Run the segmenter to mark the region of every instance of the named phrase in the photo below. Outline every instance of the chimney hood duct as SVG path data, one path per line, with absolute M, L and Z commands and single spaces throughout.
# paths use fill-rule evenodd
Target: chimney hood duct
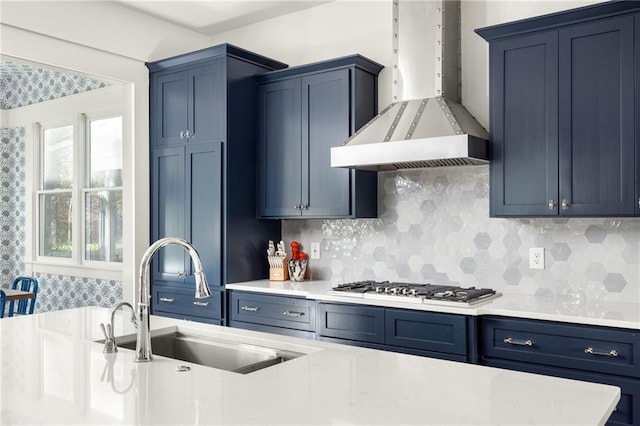
M 460 1 L 406 0 L 393 0 L 393 64 L 392 71 L 393 103 L 366 124 L 341 146 L 331 148 L 331 166 L 377 171 L 449 166 L 488 164 L 488 133 L 460 103 Z

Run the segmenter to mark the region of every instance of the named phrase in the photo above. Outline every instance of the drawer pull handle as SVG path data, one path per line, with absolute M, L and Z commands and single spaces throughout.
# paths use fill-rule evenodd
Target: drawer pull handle
M 504 339 L 504 343 L 515 345 L 525 346 L 529 346 L 529 347 L 533 346 L 533 341 L 530 339 L 523 340 L 521 339 L 514 339 L 510 337 Z
M 173 303 L 175 302 L 175 298 L 172 298 L 160 297 L 160 302 Z
M 607 351 L 606 350 L 602 351 L 597 350 L 591 347 L 587 347 L 584 352 L 588 354 L 595 355 L 605 356 L 616 357 L 618 356 L 618 352 L 614 349 Z
M 282 315 L 294 317 L 299 317 L 304 315 L 304 312 L 286 311 L 282 313 L 284 314 Z
M 257 307 L 247 306 L 243 306 L 242 305 L 241 310 L 245 311 L 256 312 L 261 308 Z
M 195 301 L 194 300 L 193 305 L 203 307 L 207 307 L 209 304 L 209 302 L 203 302 Z

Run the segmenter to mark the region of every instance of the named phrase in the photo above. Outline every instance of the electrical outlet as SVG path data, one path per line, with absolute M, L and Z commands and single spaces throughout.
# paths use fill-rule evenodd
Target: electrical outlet
M 530 269 L 544 269 L 545 267 L 544 248 L 529 248 L 529 265 Z
M 312 242 L 311 245 L 311 249 L 310 258 L 312 259 L 319 260 L 320 258 L 320 243 L 318 242 Z

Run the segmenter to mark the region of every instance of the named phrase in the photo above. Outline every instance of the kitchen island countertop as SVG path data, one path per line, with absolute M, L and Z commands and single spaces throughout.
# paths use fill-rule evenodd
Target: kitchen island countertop
M 299 297 L 330 302 L 350 303 L 389 307 L 477 316 L 484 315 L 496 315 L 519 318 L 535 319 L 580 324 L 615 327 L 640 330 L 640 301 L 627 303 L 590 300 L 577 297 L 545 297 L 515 294 L 503 294 L 499 297 L 470 307 L 435 304 L 419 304 L 377 300 L 333 295 L 327 292 L 340 283 L 319 280 L 301 282 L 258 280 L 253 281 L 227 284 L 227 290 L 238 290 Z
M 102 354 L 100 323 L 109 321 L 110 310 L 102 308 L 80 308 L 0 320 L 0 424 L 261 424 L 387 424 L 436 424 L 440 425 L 539 424 L 590 425 L 604 424 L 620 397 L 619 389 L 615 387 L 447 361 L 242 330 L 152 316 L 151 323 L 154 332 L 177 329 L 207 336 L 304 353 L 301 357 L 245 375 L 196 365 L 157 356 L 151 363 L 133 363 L 133 350 L 120 349 L 115 356 Z M 134 332 L 128 316 L 119 312 L 116 316 L 116 337 Z M 177 372 L 175 367 L 186 364 L 192 368 L 186 372 Z

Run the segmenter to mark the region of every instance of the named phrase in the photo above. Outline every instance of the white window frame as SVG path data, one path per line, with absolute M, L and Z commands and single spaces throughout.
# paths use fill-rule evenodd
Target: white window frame
M 26 261 L 28 273 L 45 273 L 117 280 L 122 280 L 124 271 L 127 267 L 124 258 L 122 262 L 109 262 L 90 260 L 84 260 L 84 240 L 85 236 L 84 211 L 85 203 L 84 198 L 87 167 L 86 161 L 88 154 L 86 147 L 88 131 L 88 120 L 121 116 L 123 121 L 123 156 L 129 144 L 127 132 L 130 128 L 130 119 L 123 101 L 122 88 L 112 87 L 87 92 L 69 97 L 34 105 L 24 108 L 31 110 L 26 115 L 33 118 L 32 124 L 27 132 L 27 141 L 32 140 L 34 145 L 31 154 L 32 173 L 27 178 L 31 188 L 30 216 L 28 228 L 32 230 L 27 232 L 30 241 L 27 245 L 28 252 Z M 72 204 L 73 213 L 72 244 L 72 258 L 59 258 L 40 255 L 40 193 L 47 193 L 42 190 L 42 160 L 43 136 L 42 129 L 62 126 L 71 124 L 74 126 L 74 174 Z M 127 202 L 127 185 L 124 176 L 122 186 L 109 188 L 123 190 L 123 203 Z M 123 158 L 123 175 L 127 175 L 125 158 Z M 45 106 L 58 101 L 60 107 Z M 40 117 L 52 117 L 52 120 L 36 120 Z M 88 110 L 86 105 L 96 105 Z M 122 208 L 127 210 L 126 204 Z
M 79 143 L 78 138 L 78 122 L 71 117 L 71 119 L 62 121 L 58 120 L 49 122 L 39 123 L 34 123 L 35 155 L 37 167 L 34 170 L 34 177 L 35 195 L 33 212 L 36 226 L 34 234 L 34 248 L 36 256 L 36 261 L 55 265 L 74 264 L 78 263 L 76 249 L 76 236 L 77 218 L 78 212 L 75 193 L 77 190 L 77 148 Z M 42 223 L 40 219 L 41 209 L 41 195 L 71 192 L 72 224 L 72 254 L 70 258 L 65 258 L 49 256 L 45 256 L 40 253 L 40 249 L 42 240 Z M 72 190 L 50 189 L 52 190 L 43 189 L 44 161 L 44 132 L 48 129 L 63 127 L 71 125 L 73 128 L 73 169 Z
M 123 134 L 124 132 L 124 118 L 121 109 L 111 109 L 98 112 L 82 113 L 83 133 L 83 137 L 84 141 L 80 144 L 80 152 L 83 159 L 82 164 L 82 185 L 80 189 L 81 218 L 81 239 L 79 248 L 80 250 L 79 256 L 82 263 L 94 268 L 107 269 L 112 269 L 114 265 L 122 265 L 122 262 L 114 262 L 90 260 L 85 260 L 86 225 L 84 212 L 86 211 L 86 194 L 91 192 L 108 191 L 124 191 L 123 185 L 115 187 L 102 187 L 90 188 L 90 181 L 91 177 L 90 168 L 90 150 L 88 149 L 90 141 L 90 122 L 92 121 L 117 117 L 121 117 L 123 121 Z M 123 154 L 124 152 L 124 136 L 121 141 Z

